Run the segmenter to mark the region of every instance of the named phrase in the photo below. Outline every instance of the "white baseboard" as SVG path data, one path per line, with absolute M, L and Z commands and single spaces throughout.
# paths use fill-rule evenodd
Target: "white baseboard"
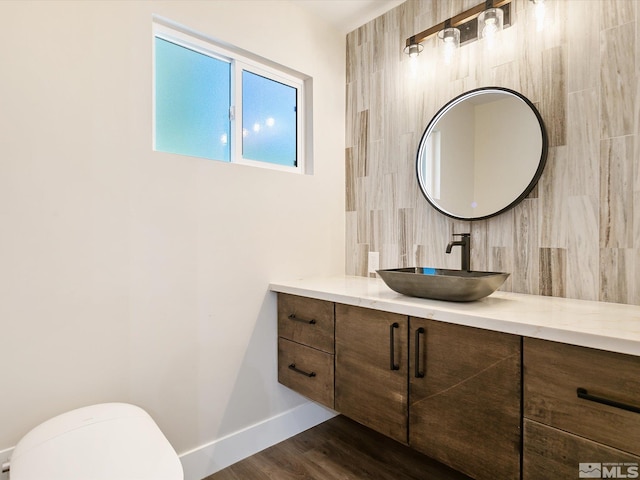
M 14 449 L 14 447 L 12 447 L 7 449 L 0 451 L 0 466 L 9 461 L 10 458 Z M 2 472 L 0 467 L 0 480 L 8 480 L 9 476 L 8 472 L 2 473 Z
M 288 411 L 180 455 L 184 473 L 184 480 L 200 480 L 241 460 L 325 421 L 335 416 L 335 412 L 312 402 L 308 402 Z

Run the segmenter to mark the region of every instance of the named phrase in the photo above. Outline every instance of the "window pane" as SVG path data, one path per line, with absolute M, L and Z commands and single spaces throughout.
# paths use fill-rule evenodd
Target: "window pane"
M 155 117 L 155 150 L 226 161 L 230 161 L 230 124 L 229 119 L 230 97 L 230 64 L 157 37 L 155 41 Z
M 247 159 L 294 167 L 298 164 L 296 156 L 297 150 L 297 92 L 296 88 L 274 81 L 247 71 L 242 71 L 243 157 Z

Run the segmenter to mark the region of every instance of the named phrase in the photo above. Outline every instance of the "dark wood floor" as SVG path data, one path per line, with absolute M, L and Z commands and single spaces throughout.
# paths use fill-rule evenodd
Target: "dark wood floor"
M 203 480 L 264 480 L 268 479 L 287 480 L 342 480 L 351 479 L 400 480 L 469 480 L 469 478 L 406 447 L 342 416 L 338 416 L 315 427 L 237 463 Z

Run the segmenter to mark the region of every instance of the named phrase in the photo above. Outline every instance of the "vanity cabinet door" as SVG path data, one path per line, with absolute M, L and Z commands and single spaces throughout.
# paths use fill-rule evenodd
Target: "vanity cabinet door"
M 521 340 L 519 336 L 411 317 L 410 322 L 410 400 L 409 443 L 415 449 L 476 479 L 518 479 L 520 474 L 521 416 Z
M 335 337 L 336 347 L 335 388 L 335 408 L 344 415 L 400 442 L 407 444 L 408 342 L 408 317 L 396 314 L 340 304 L 336 304 L 336 324 Z

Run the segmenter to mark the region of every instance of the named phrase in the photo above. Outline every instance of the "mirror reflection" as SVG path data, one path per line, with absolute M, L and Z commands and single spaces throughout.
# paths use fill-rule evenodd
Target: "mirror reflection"
M 426 198 L 437 210 L 453 218 L 468 220 L 487 218 L 498 214 L 516 205 L 530 192 L 539 178 L 546 162 L 547 142 L 546 134 L 542 120 L 534 105 L 519 93 L 504 88 L 492 87 L 470 91 L 454 99 L 443 107 L 429 123 L 420 142 L 417 158 L 417 172 L 419 185 Z

